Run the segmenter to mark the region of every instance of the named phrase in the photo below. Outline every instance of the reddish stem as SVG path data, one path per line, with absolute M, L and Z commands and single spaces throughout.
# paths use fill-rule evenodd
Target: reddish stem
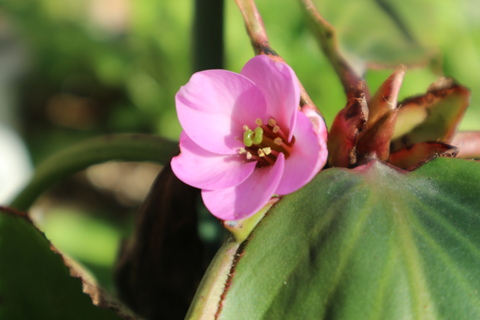
M 245 25 L 253 47 L 255 54 L 259 55 L 262 54 L 266 55 L 274 61 L 285 62 L 283 58 L 279 56 L 277 52 L 271 48 L 263 21 L 254 0 L 235 0 L 243 17 Z M 300 82 L 301 96 L 300 106 L 309 105 L 315 107 L 320 114 L 320 112 L 309 96 L 301 83 Z
M 359 91 L 363 93 L 366 100 L 368 101 L 370 97 L 367 86 L 363 80 L 353 69 L 341 54 L 338 48 L 338 42 L 334 27 L 323 18 L 311 0 L 298 0 L 302 3 L 306 13 L 312 23 L 313 29 L 317 36 L 320 45 L 325 55 L 330 62 L 337 74 L 343 86 L 348 99 L 360 96 L 359 95 Z

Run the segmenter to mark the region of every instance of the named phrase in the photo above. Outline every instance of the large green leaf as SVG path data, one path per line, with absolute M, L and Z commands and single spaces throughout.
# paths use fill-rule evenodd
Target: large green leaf
M 0 208 L 0 319 L 19 320 L 45 319 L 52 320 L 72 320 L 76 319 L 81 320 L 89 319 L 96 320 L 122 319 L 111 310 L 101 309 L 94 306 L 90 297 L 82 291 L 82 283 L 80 279 L 71 277 L 68 269 L 63 262 L 62 257 L 51 250 L 50 244 L 41 232 L 36 229 L 26 217 L 9 214 Z M 125 319 L 134 319 L 126 315 L 128 311 L 124 311 Z
M 260 223 L 235 254 L 236 258 L 217 310 L 218 319 L 463 319 L 480 319 L 480 190 L 478 184 L 480 180 L 480 163 L 466 160 L 439 158 L 428 163 L 414 172 L 401 171 L 376 160 L 355 169 L 328 169 L 322 172 L 306 187 L 280 201 Z M 196 309 L 190 316 L 193 320 L 200 316 Z

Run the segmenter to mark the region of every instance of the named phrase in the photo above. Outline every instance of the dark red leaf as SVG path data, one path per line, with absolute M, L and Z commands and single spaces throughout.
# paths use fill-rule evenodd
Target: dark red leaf
M 363 91 L 359 90 L 355 96 L 349 98 L 346 106 L 336 116 L 332 125 L 327 143 L 329 152 L 329 165 L 337 167 L 348 167 L 356 163 L 357 159 L 356 150 L 356 144 L 357 136 L 363 129 L 368 117 L 368 108 Z
M 452 79 L 443 78 L 431 85 L 426 94 L 421 96 L 410 98 L 404 101 L 399 104 L 399 110 L 395 134 L 392 143 L 392 150 L 395 151 L 408 147 L 421 142 L 434 141 L 450 142 L 465 111 L 468 106 L 470 97 L 470 93 L 468 89 L 455 83 Z
M 382 118 L 378 120 L 372 128 L 366 131 L 366 132 L 359 141 L 357 145 L 357 154 L 359 163 L 364 163 L 374 159 L 385 161 L 389 158 L 391 138 L 394 132 L 398 109 L 396 109 L 386 113 Z
M 422 142 L 424 143 L 419 143 L 407 148 L 405 148 L 390 154 L 389 162 L 395 166 L 405 169 L 412 170 L 433 159 L 439 157 L 455 157 L 458 152 L 458 148 L 441 142 Z
M 405 68 L 402 66 L 395 70 L 393 74 L 387 79 L 372 97 L 368 102 L 369 114 L 367 122 L 367 127 L 370 128 L 381 118 L 388 112 L 397 108 L 397 100 L 400 89 L 405 73 Z

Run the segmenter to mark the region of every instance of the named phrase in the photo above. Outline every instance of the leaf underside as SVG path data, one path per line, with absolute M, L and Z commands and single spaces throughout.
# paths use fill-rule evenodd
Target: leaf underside
M 480 319 L 480 191 L 478 185 L 480 178 L 480 162 L 440 158 L 432 161 L 415 171 L 407 173 L 375 160 L 355 169 L 326 169 L 307 186 L 295 193 L 284 197 L 260 223 L 250 236 L 236 265 L 218 314 L 218 319 L 458 319 Z

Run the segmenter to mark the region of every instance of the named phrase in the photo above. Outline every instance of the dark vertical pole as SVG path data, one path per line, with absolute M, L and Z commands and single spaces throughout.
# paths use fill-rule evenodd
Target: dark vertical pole
M 135 311 L 146 318 L 154 320 L 159 319 L 177 320 L 184 319 L 204 270 L 203 244 L 198 236 L 198 217 L 196 203 L 200 191 L 186 185 L 176 178 L 168 164 L 162 171 L 152 187 L 149 195 L 136 214 L 137 223 L 134 236 L 123 248 L 116 266 L 115 278 L 120 298 Z M 195 0 L 193 31 L 193 71 L 223 68 L 223 16 L 224 0 Z
M 207 69 L 219 69 L 224 67 L 224 53 L 223 24 L 224 20 L 223 16 L 224 6 L 224 0 L 195 0 L 195 5 L 193 29 L 193 71 L 199 71 Z

